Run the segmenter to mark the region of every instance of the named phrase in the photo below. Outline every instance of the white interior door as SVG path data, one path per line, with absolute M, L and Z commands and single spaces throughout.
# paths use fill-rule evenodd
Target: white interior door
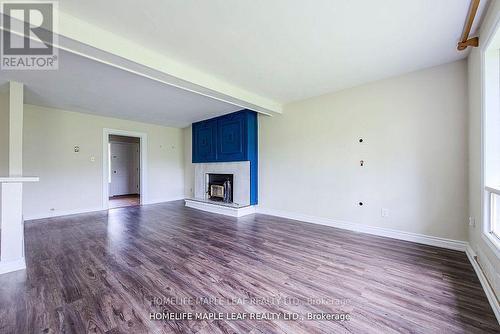
M 110 196 L 115 196 L 139 193 L 139 180 L 138 175 L 139 171 L 138 160 L 138 144 L 112 142 L 110 143 L 111 163 L 111 173 Z

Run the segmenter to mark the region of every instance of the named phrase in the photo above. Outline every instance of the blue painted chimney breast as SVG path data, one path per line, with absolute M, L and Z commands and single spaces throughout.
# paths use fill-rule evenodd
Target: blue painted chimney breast
M 237 112 L 195 123 L 192 124 L 192 163 L 199 163 L 224 162 L 250 161 L 250 176 L 251 180 L 250 189 L 251 189 L 250 198 L 251 204 L 254 205 L 258 203 L 258 193 L 257 189 L 258 179 L 258 130 L 257 113 L 250 110 L 242 110 Z

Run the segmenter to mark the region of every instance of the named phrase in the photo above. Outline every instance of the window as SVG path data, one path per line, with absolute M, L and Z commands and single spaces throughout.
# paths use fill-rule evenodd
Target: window
M 500 239 L 500 190 L 487 187 L 487 191 L 490 197 L 490 213 L 489 217 L 490 223 L 489 222 L 490 227 L 490 231 L 495 237 Z
M 500 250 L 500 28 L 491 37 L 483 51 L 483 126 L 483 171 L 484 193 L 484 216 L 483 225 L 485 234 L 492 243 Z

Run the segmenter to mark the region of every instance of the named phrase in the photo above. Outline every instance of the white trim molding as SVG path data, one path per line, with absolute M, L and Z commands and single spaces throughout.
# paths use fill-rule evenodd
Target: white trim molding
M 88 208 L 78 209 L 59 211 L 52 211 L 49 213 L 41 213 L 33 215 L 25 216 L 23 220 L 27 221 L 43 219 L 58 217 L 74 215 L 95 212 L 108 210 L 101 207 L 96 207 L 94 208 Z
M 30 177 L 21 176 L 17 177 L 0 177 L 0 183 L 16 183 L 35 182 L 39 182 L 39 177 Z
M 469 246 L 467 246 L 466 251 L 467 256 L 475 271 L 490 304 L 498 322 L 500 323 L 500 305 L 498 300 L 490 284 L 477 260 L 477 256 L 473 249 Z M 486 258 L 482 261 L 488 261 Z
M 148 167 L 147 162 L 148 138 L 146 133 L 122 130 L 117 129 L 103 128 L 103 154 L 102 189 L 102 206 L 101 210 L 107 210 L 109 207 L 109 191 L 108 174 L 109 170 L 108 161 L 109 149 L 108 145 L 109 141 L 109 135 L 116 135 L 134 137 L 138 137 L 140 140 L 140 198 L 141 204 L 148 204 L 148 184 L 147 171 Z
M 93 208 L 79 209 L 60 211 L 56 211 L 48 213 L 42 213 L 24 217 L 24 220 L 27 221 L 39 220 L 43 219 L 59 217 L 96 212 L 113 210 L 118 208 L 112 208 L 104 209 L 101 207 L 97 207 Z M 158 199 L 152 200 L 147 203 L 140 204 L 141 206 L 154 204 L 165 203 L 175 201 L 184 200 L 184 197 L 177 197 L 173 198 L 163 199 Z
M 183 200 L 186 198 L 183 196 L 178 196 L 180 197 L 166 198 L 162 198 L 152 199 L 147 202 L 148 203 L 144 203 L 141 205 L 148 205 L 164 203 Z
M 392 238 L 400 240 L 409 241 L 434 246 L 465 252 L 469 242 L 464 241 L 449 239 L 398 230 L 384 228 L 365 225 L 344 221 L 335 220 L 333 219 L 313 216 L 271 209 L 259 207 L 257 209 L 257 213 L 280 217 L 288 219 L 317 224 L 334 227 L 342 229 L 374 235 Z
M 20 259 L 12 261 L 1 261 L 0 264 L 0 275 L 3 274 L 7 273 L 26 269 L 25 257 Z

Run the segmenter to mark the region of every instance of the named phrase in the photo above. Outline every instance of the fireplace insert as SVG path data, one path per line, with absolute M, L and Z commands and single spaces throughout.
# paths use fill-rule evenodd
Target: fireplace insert
M 216 174 L 208 173 L 208 183 L 207 192 L 209 200 L 219 201 L 229 203 L 233 203 L 233 174 Z

